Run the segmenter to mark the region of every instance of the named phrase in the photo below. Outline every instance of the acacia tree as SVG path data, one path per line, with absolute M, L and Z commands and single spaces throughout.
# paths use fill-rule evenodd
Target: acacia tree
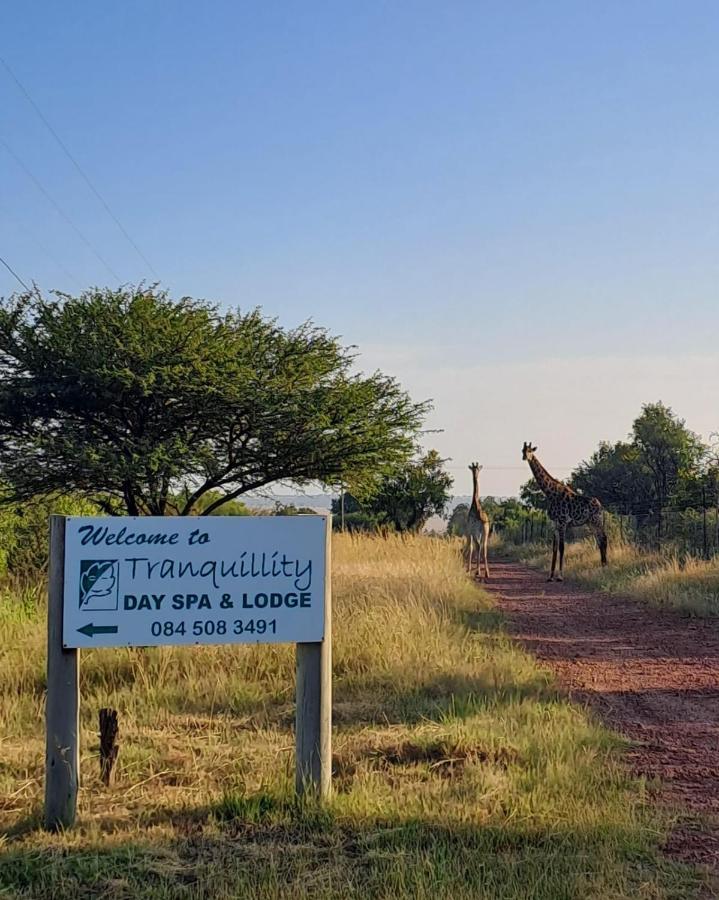
M 310 323 L 287 331 L 258 311 L 221 313 L 207 302 L 184 298 L 175 302 L 163 290 L 141 287 L 112 290 L 93 289 L 77 297 L 61 294 L 45 297 L 35 290 L 0 303 L 0 463 L 8 500 L 22 500 L 39 495 L 71 492 L 97 498 L 112 512 L 123 508 L 130 514 L 209 514 L 229 500 L 275 481 L 336 483 L 347 478 L 376 479 L 408 460 L 429 404 L 412 402 L 396 381 L 377 372 L 369 377 L 352 373 L 354 355 L 334 337 Z

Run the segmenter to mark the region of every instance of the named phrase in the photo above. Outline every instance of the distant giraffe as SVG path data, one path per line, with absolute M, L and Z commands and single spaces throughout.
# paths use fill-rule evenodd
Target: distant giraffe
M 477 552 L 477 562 L 476 577 L 481 577 L 480 565 L 483 559 L 485 580 L 489 580 L 488 557 L 488 545 L 490 530 L 490 522 L 488 514 L 483 510 L 480 499 L 479 476 L 482 466 L 475 462 L 469 466 L 473 479 L 473 495 L 468 513 L 467 524 L 468 572 L 472 573 L 473 552 L 475 547 Z
M 554 532 L 551 571 L 548 580 L 552 581 L 555 576 L 557 552 L 559 548 L 559 573 L 556 580 L 563 581 L 563 564 L 566 529 L 571 526 L 589 525 L 594 532 L 600 552 L 601 564 L 607 565 L 607 537 L 603 523 L 603 507 L 597 498 L 583 496 L 562 482 L 552 477 L 534 455 L 537 448 L 526 442 L 523 446 L 522 456 L 529 464 L 536 482 L 548 500 L 547 512 L 554 525 Z

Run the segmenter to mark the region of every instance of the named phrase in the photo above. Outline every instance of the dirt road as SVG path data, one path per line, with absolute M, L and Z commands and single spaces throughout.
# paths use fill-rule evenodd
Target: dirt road
M 697 620 L 648 608 L 627 598 L 613 597 L 565 584 L 547 583 L 544 574 L 515 563 L 494 563 L 490 585 L 509 621 L 511 630 L 524 646 L 558 673 L 560 682 L 575 699 L 589 703 L 609 725 L 634 741 L 629 760 L 637 773 L 662 779 L 661 799 L 689 810 L 686 824 L 678 828 L 670 840 L 668 851 L 686 860 L 707 865 L 719 871 L 719 621 Z

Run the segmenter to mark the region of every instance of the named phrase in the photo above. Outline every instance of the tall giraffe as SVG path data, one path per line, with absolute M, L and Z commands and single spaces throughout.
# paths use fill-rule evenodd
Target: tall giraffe
M 480 499 L 479 476 L 482 466 L 475 462 L 469 466 L 473 479 L 473 497 L 469 508 L 467 522 L 468 571 L 471 575 L 473 554 L 475 546 L 477 551 L 477 562 L 476 577 L 481 577 L 480 567 L 483 558 L 485 579 L 489 581 L 488 554 L 488 545 L 490 530 L 490 522 L 488 514 L 483 510 Z
M 555 576 L 557 553 L 559 549 L 559 573 L 555 579 L 562 582 L 566 529 L 571 526 L 589 525 L 594 532 L 600 553 L 601 565 L 607 565 L 607 548 L 608 542 L 603 523 L 603 507 L 597 498 L 583 496 L 562 482 L 552 477 L 535 456 L 537 447 L 525 442 L 523 446 L 522 458 L 529 463 L 535 480 L 548 500 L 548 513 L 554 525 L 554 534 L 551 569 L 548 581 L 552 581 Z

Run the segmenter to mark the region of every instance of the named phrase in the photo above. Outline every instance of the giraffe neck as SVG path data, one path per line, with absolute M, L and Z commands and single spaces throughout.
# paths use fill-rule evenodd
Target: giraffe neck
M 479 485 L 479 472 L 474 470 L 473 475 L 473 505 L 476 509 L 481 510 L 480 488 Z
M 557 489 L 565 487 L 559 481 L 551 476 L 534 455 L 533 455 L 529 462 L 534 477 L 542 491 L 547 495 L 556 493 Z

